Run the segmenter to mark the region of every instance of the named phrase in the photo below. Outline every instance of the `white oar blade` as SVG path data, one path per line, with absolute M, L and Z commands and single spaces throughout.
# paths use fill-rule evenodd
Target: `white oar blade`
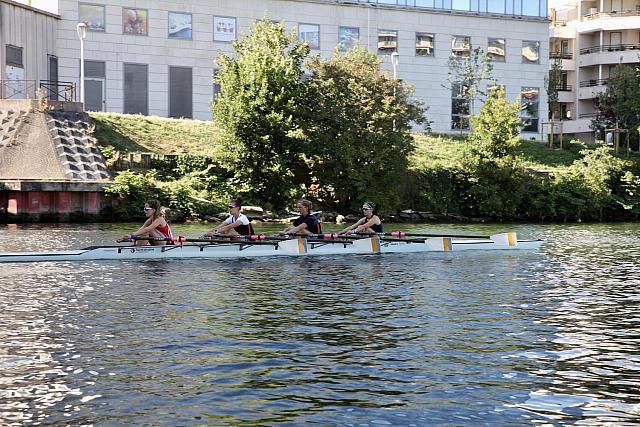
M 424 241 L 426 245 L 430 251 L 451 251 L 453 248 L 452 243 L 452 239 L 449 237 L 437 237 L 433 238 L 430 238 Z
M 379 237 L 375 236 L 375 237 L 353 240 L 353 247 L 360 252 L 367 253 L 380 253 L 380 241 Z
M 282 251 L 287 254 L 294 255 L 299 255 L 307 253 L 307 243 L 306 239 L 302 238 L 298 238 L 294 239 L 286 240 L 278 243 L 278 249 Z
M 496 245 L 515 247 L 517 246 L 517 237 L 515 232 L 506 232 L 508 233 L 503 233 L 491 235 L 490 238 Z

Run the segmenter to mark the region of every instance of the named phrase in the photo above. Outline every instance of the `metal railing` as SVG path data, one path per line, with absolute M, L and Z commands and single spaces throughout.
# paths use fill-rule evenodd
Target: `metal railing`
M 582 81 L 580 83 L 580 87 L 590 87 L 603 86 L 607 84 L 607 79 L 592 79 L 588 80 Z
M 601 45 L 584 48 L 580 49 L 580 54 L 588 54 L 602 52 L 615 52 L 629 50 L 640 50 L 640 44 L 614 44 L 612 45 Z
M 38 89 L 42 90 L 42 96 L 49 100 L 58 100 L 71 102 L 75 101 L 76 92 L 75 87 L 75 83 L 70 82 L 43 80 L 0 80 L 0 99 L 36 99 L 38 96 Z
M 597 112 L 594 112 L 590 113 L 583 113 L 579 114 L 579 118 L 591 118 L 596 117 L 598 113 Z
M 44 97 L 49 100 L 59 100 L 64 101 L 71 102 L 75 101 L 75 83 L 71 82 L 57 81 L 45 80 L 41 80 L 39 85 L 40 89 L 42 89 Z
M 599 12 L 583 15 L 583 20 L 590 20 L 604 18 L 626 17 L 633 16 L 640 16 L 640 10 L 625 10 L 621 11 L 617 11 Z
M 0 99 L 36 99 L 37 80 L 0 80 Z
M 566 84 L 562 85 L 558 85 L 557 87 L 557 91 L 567 92 L 571 92 L 573 89 L 572 90 L 572 85 Z
M 573 54 L 568 52 L 552 52 L 548 55 L 550 59 L 562 59 L 569 60 L 573 59 Z

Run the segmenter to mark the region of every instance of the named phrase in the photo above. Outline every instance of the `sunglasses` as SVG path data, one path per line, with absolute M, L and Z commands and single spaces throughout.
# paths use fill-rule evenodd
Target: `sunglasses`
M 368 210 L 371 210 L 371 208 L 369 207 L 362 207 L 362 210 L 364 211 Z
M 236 208 L 236 206 L 229 205 L 228 207 L 229 209 L 234 208 Z
M 146 207 L 142 209 L 145 211 L 155 210 L 153 209 L 155 208 Z

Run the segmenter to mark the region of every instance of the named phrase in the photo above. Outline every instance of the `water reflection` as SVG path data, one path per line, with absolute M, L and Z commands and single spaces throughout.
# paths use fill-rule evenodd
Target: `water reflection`
M 635 423 L 639 416 L 640 358 L 637 353 L 640 328 L 637 255 L 639 226 L 618 225 L 520 227 L 519 234 L 544 235 L 550 240 L 538 253 L 483 253 L 271 259 L 9 264 L 0 270 L 0 424 L 210 425 L 302 425 L 506 425 Z M 123 231 L 109 225 L 3 228 L 0 232 L 0 243 L 15 250 L 50 247 L 53 240 L 71 248 L 108 241 Z M 503 226 L 423 227 L 424 232 L 438 230 L 490 234 Z M 196 224 L 188 232 L 200 232 Z

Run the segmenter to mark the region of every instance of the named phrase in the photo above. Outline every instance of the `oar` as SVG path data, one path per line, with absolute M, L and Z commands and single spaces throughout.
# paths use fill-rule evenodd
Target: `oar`
M 131 236 L 131 237 L 124 239 L 117 239 L 116 241 L 117 243 L 130 242 L 134 242 L 138 240 L 143 241 L 158 241 L 175 242 L 178 240 L 174 237 L 151 237 L 135 236 Z
M 446 237 L 465 238 L 486 239 L 490 239 L 490 236 L 482 235 L 484 236 L 476 235 L 465 235 L 442 233 L 438 234 L 416 233 L 410 233 L 402 231 L 396 231 L 394 232 L 390 232 L 376 233 L 377 235 L 382 236 L 389 236 L 402 238 L 406 236 L 413 237 Z M 370 236 L 372 233 L 356 233 L 354 234 L 365 236 Z

